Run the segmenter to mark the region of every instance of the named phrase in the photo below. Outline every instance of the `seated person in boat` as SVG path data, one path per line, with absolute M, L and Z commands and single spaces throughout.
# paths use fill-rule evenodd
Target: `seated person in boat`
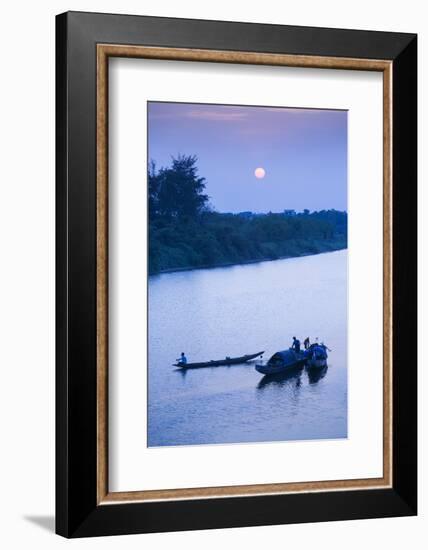
M 292 348 L 296 353 L 300 353 L 300 342 L 294 335 L 293 337 L 293 341 Z
M 182 365 L 186 365 L 187 363 L 187 359 L 184 353 L 185 352 L 182 352 L 180 358 L 181 359 L 177 359 L 177 363 Z

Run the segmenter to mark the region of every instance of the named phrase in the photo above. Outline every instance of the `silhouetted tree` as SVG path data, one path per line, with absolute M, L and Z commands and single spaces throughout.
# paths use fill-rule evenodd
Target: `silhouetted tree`
M 172 165 L 168 168 L 161 168 L 158 172 L 152 160 L 149 165 L 148 177 L 149 185 L 149 206 L 151 216 L 159 216 L 167 218 L 194 218 L 207 209 L 209 197 L 204 193 L 205 187 L 205 178 L 198 176 L 198 170 L 196 165 L 197 157 L 180 155 L 172 160 Z
M 160 181 L 156 169 L 156 164 L 152 159 L 149 163 L 148 172 L 148 202 L 149 214 L 152 219 L 156 216 L 159 207 L 158 204 L 158 197 L 160 185 Z

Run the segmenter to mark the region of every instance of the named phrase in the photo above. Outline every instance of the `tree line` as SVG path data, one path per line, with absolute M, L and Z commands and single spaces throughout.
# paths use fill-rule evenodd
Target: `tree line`
M 297 256 L 347 248 L 347 213 L 335 210 L 296 213 L 292 211 L 277 213 L 257 214 L 250 212 L 237 214 L 216 212 L 210 207 L 205 178 L 199 176 L 196 156 L 183 156 L 172 158 L 171 166 L 158 169 L 154 162 L 150 162 L 148 173 L 149 243 L 149 274 L 170 270 L 208 267 Z

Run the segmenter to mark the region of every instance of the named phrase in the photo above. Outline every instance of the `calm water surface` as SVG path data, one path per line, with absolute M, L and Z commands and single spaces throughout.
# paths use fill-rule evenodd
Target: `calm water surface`
M 233 443 L 309 439 L 342 438 L 347 436 L 347 250 L 324 254 L 239 266 L 164 274 L 149 278 L 149 368 L 148 445 L 153 446 Z M 306 336 L 317 337 L 333 350 L 329 355 L 329 366 L 323 377 L 309 377 L 305 369 L 291 375 L 273 378 L 265 378 L 255 370 L 254 364 L 180 371 L 171 366 L 182 350 L 190 362 L 203 361 L 265 350 L 265 360 L 276 351 L 290 347 L 293 334 L 303 341 Z

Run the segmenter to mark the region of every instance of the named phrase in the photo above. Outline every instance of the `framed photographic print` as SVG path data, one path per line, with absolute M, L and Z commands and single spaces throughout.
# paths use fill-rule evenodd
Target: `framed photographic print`
M 57 533 L 71 537 L 416 515 L 416 35 L 408 34 L 69 12 L 57 18 Z

